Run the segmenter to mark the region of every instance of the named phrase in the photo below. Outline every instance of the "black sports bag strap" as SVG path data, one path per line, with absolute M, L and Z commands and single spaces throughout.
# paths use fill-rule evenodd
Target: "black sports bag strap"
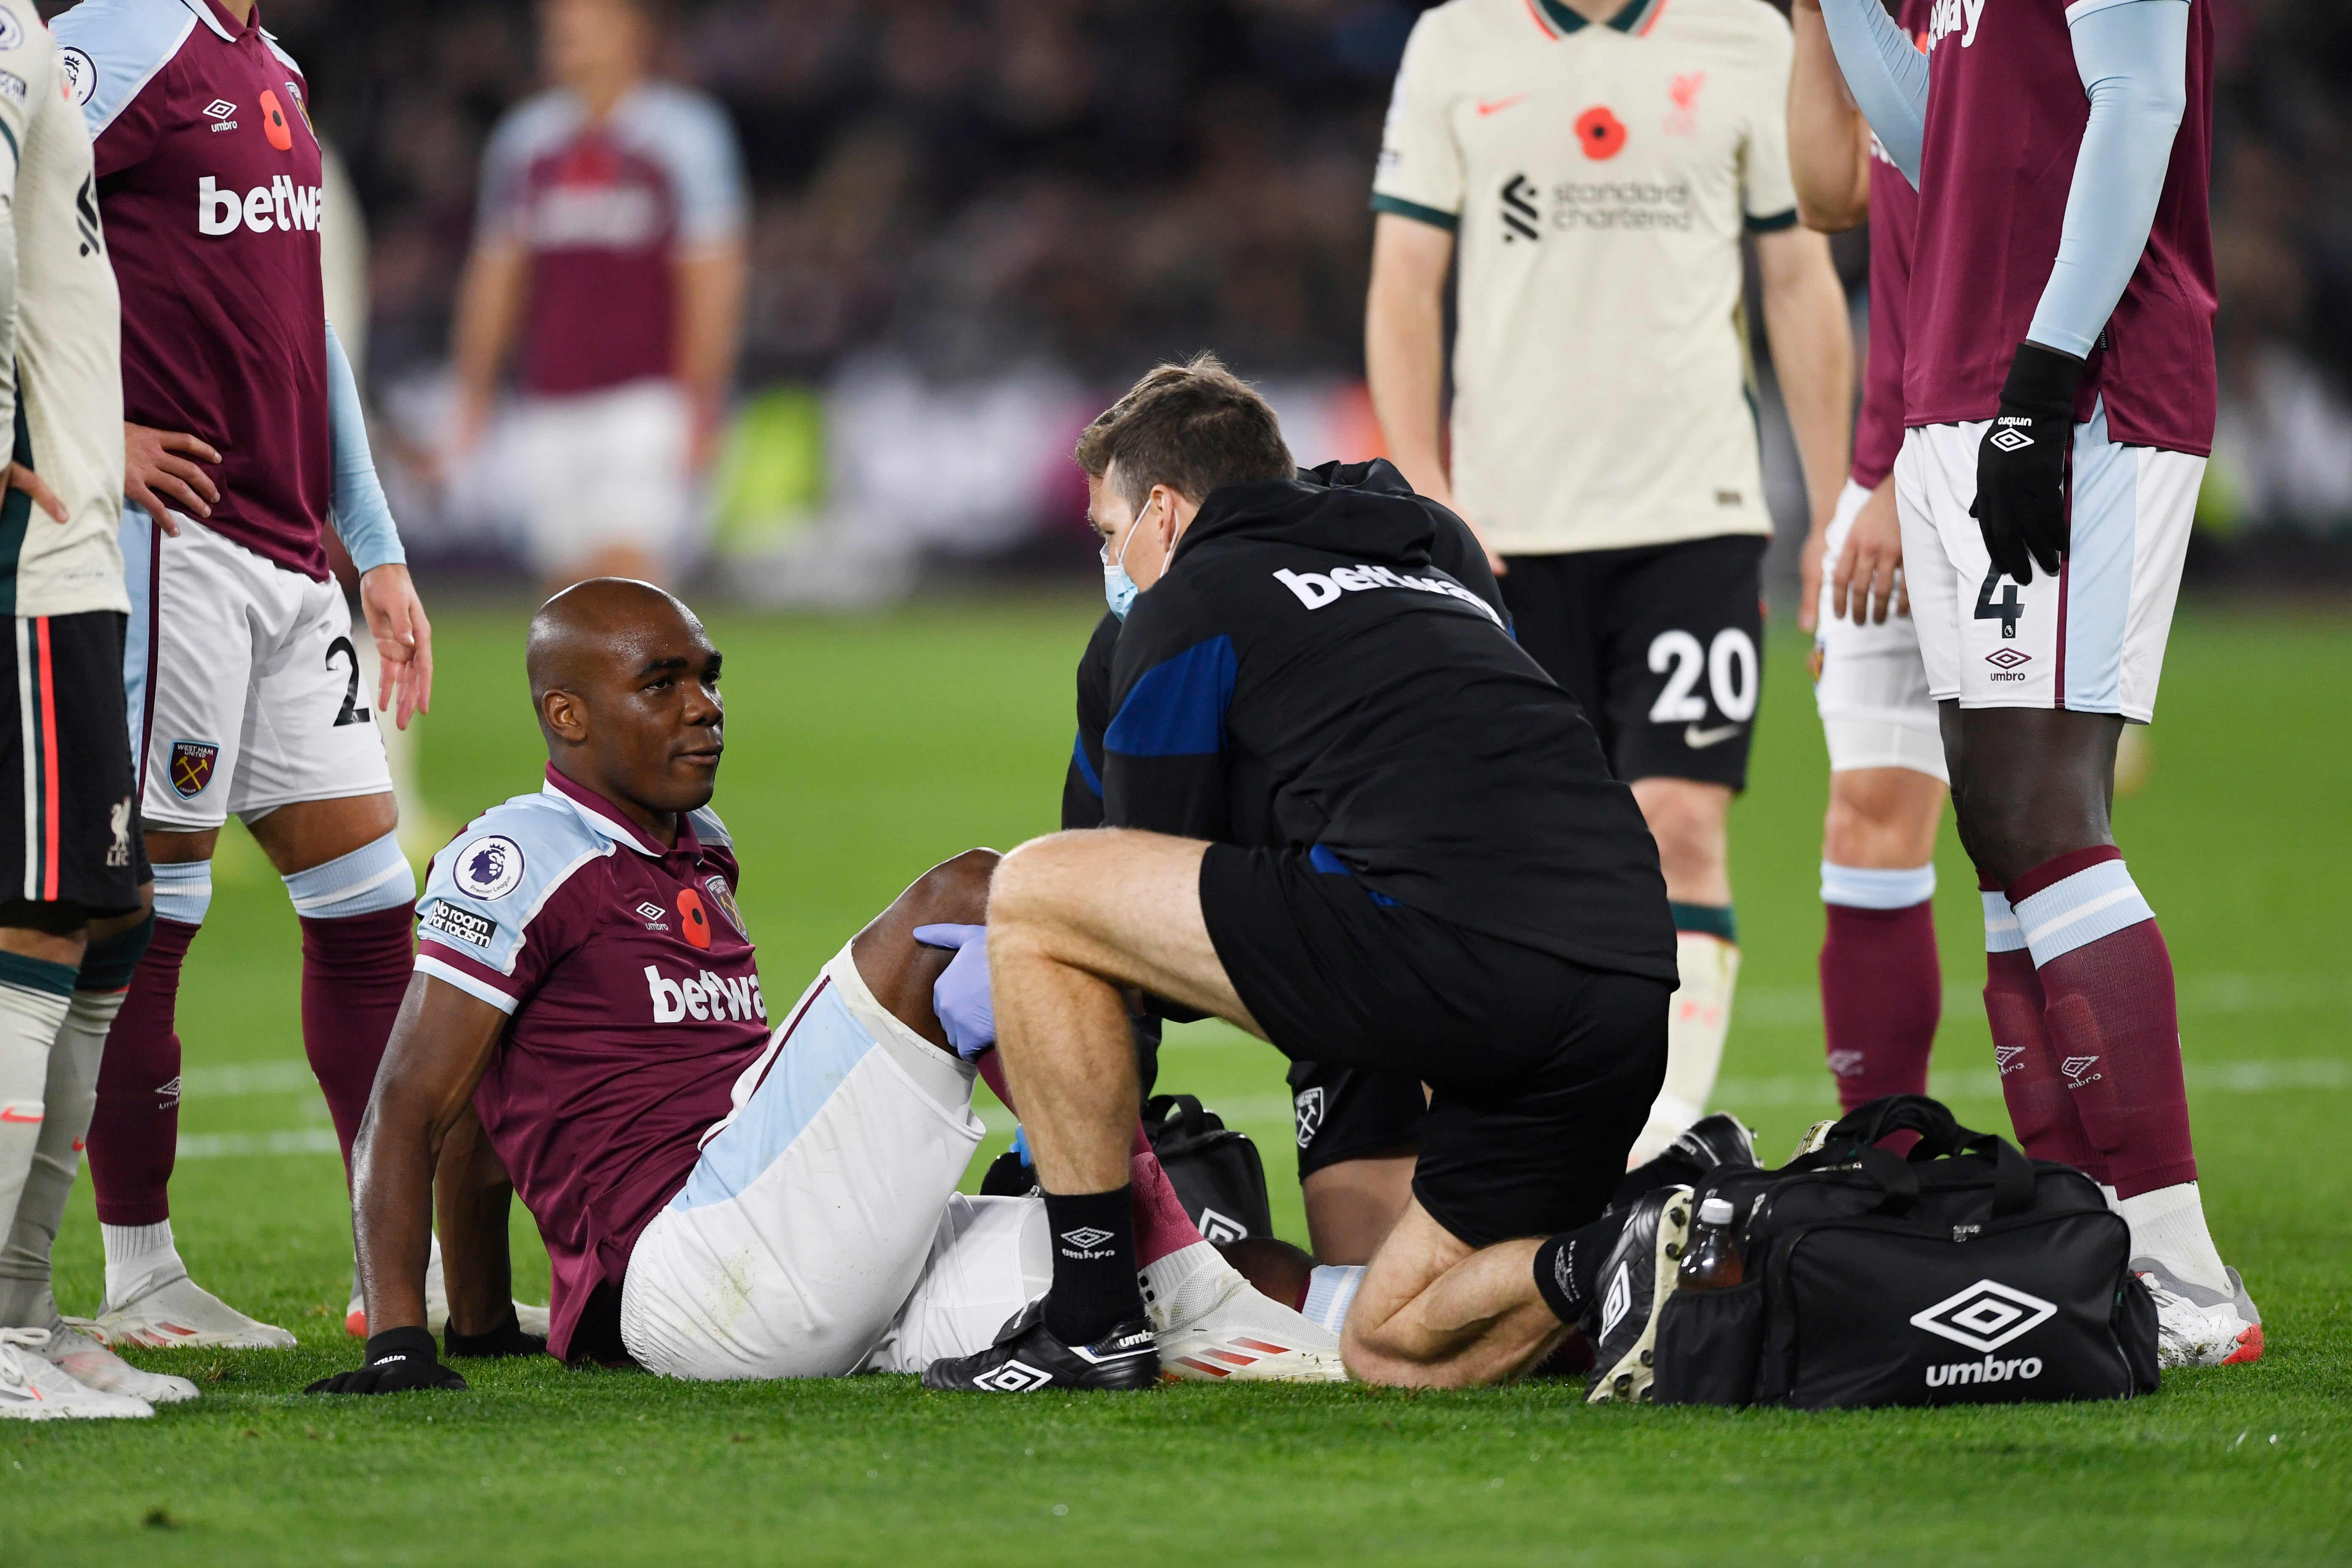
M 1224 1129 L 1220 1119 L 1205 1110 L 1198 1097 L 1188 1094 L 1163 1094 L 1153 1097 L 1145 1105 L 1147 1135 L 1156 1150 L 1163 1142 L 1169 1144 L 1171 1151 L 1186 1148 Z
M 1994 1194 L 1990 1216 L 1998 1219 L 2030 1211 L 2035 1207 L 2037 1197 L 2036 1170 L 2032 1162 L 2012 1144 L 1996 1135 L 1983 1133 L 1966 1145 L 1969 1152 L 1990 1154 L 1994 1163 Z
M 1881 1188 L 1885 1194 L 1874 1207 L 1874 1212 L 1900 1215 L 1916 1204 L 1921 1191 L 1917 1173 L 1909 1163 L 1885 1149 L 1870 1144 L 1858 1151 L 1861 1173 Z
M 1926 1095 L 1890 1095 L 1864 1104 L 1843 1117 L 1830 1131 L 1829 1146 L 1847 1144 L 1868 1146 L 1896 1131 L 1910 1131 L 1920 1136 L 1909 1157 L 1917 1162 L 1951 1153 L 1967 1135 L 1944 1104 Z

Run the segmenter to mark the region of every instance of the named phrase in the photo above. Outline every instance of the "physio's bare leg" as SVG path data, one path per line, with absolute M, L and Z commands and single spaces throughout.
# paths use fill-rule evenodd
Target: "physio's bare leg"
M 1363 1381 L 1400 1386 L 1454 1387 L 1496 1384 L 1532 1370 L 1568 1331 L 1536 1289 L 1532 1268 L 1540 1241 L 1530 1237 L 1474 1249 L 1438 1225 L 1416 1201 L 1411 1201 L 1369 1268 L 1342 1332 L 1342 1354 L 1350 1373 Z
M 1403 1152 L 1385 1152 L 1341 1161 L 1314 1171 L 1301 1181 L 1302 1195 L 1316 1261 L 1330 1265 L 1369 1265 L 1410 1201 L 1417 1152 L 1408 1145 Z
M 1051 1194 L 1107 1193 L 1125 1186 L 1139 1089 L 1124 993 L 1135 988 L 1222 1016 L 1264 1038 L 1233 988 L 1206 931 L 1197 892 L 1202 842 L 1135 831 L 1095 829 L 1055 835 L 1021 847 L 1000 862 L 989 895 L 991 975 L 1001 1058 L 1020 1104 L 1043 1187 Z
M 916 927 L 935 923 L 980 924 L 988 921 L 990 879 L 1001 858 L 992 849 L 970 849 L 930 868 L 854 938 L 851 952 L 860 975 L 877 1002 L 925 1039 L 945 1051 L 953 1052 L 933 1008 L 932 989 L 954 955 L 951 950 L 924 946 L 912 934 Z

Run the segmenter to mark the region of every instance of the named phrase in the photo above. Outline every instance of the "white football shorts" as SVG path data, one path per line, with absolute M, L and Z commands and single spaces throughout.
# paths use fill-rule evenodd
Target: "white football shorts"
M 1849 617 L 1833 618 L 1832 576 L 1855 518 L 1872 492 L 1848 479 L 1827 531 L 1815 645 L 1815 695 L 1833 772 L 1870 768 L 1906 768 L 1948 783 L 1937 707 L 1930 696 L 1913 618 L 1891 613 L 1885 623 L 1857 625 Z
M 314 581 L 227 540 L 194 519 L 174 512 L 180 535 L 163 537 L 143 508 L 125 510 L 121 540 L 132 611 L 126 637 L 124 676 L 133 756 L 141 773 L 142 818 L 147 827 L 192 831 L 219 828 L 231 812 L 250 822 L 287 804 L 389 793 L 393 788 L 371 688 L 364 679 L 347 600 L 339 583 Z
M 1989 421 L 1916 426 L 1907 430 L 1895 467 L 1906 574 L 1930 694 L 1971 708 L 2023 707 L 2116 714 L 2140 723 L 2150 721 L 2206 458 L 2195 455 L 2111 442 L 2103 405 L 2074 432 L 2070 549 L 2061 574 L 2053 578 L 2038 571 L 2026 585 L 1993 574 L 1971 504 L 1974 498 L 1979 446 Z
M 683 563 L 693 542 L 689 531 L 695 513 L 694 486 L 688 469 L 691 428 L 690 405 L 682 389 L 667 380 L 642 380 L 604 391 L 526 400 L 513 416 L 510 450 L 522 473 L 527 553 L 533 569 L 549 579 L 575 573 L 599 551 L 626 545 L 672 567 Z
M 970 1105 L 975 1070 L 919 1037 L 874 1000 L 845 946 L 798 1003 L 735 1088 L 735 1110 L 709 1131 L 686 1187 L 641 1233 L 624 1279 L 620 1331 L 630 1354 L 648 1371 L 695 1381 L 832 1376 L 864 1371 L 919 1372 L 932 1360 L 985 1349 L 1008 1320 L 1049 1285 L 1051 1259 L 1042 1200 L 961 1196 L 954 1191 L 983 1131 Z

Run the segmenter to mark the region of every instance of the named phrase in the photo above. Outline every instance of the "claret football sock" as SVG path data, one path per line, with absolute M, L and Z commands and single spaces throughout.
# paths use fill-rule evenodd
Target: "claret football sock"
M 301 1010 L 305 1051 L 333 1120 L 348 1173 L 351 1152 L 392 1027 L 415 965 L 412 908 L 415 893 L 414 875 L 392 832 L 362 848 L 284 879 L 304 933 Z
M 50 1286 L 51 1255 L 80 1158 L 93 1107 L 100 1061 L 109 1029 L 123 1001 L 124 990 L 147 942 L 152 921 L 89 944 L 67 1012 L 50 1053 L 44 1098 L 45 1113 L 31 1167 L 12 1224 L 0 1245 L 0 1327 L 46 1328 L 58 1313 Z
M 0 1226 L 12 1224 L 35 1159 L 46 1116 L 46 1089 L 52 1047 L 68 1008 L 76 971 L 74 965 L 0 951 Z
M 1929 1056 L 1940 1016 L 1941 983 L 1933 918 L 1934 865 L 1900 869 L 1849 868 L 1824 860 L 1820 869 L 1827 927 L 1818 963 L 1827 1058 L 1843 1111 L 1889 1094 L 1926 1092 Z
M 1146 1317 L 1137 1276 L 1132 1190 L 1125 1186 L 1108 1192 L 1076 1194 L 1044 1194 L 1054 1260 L 1053 1284 L 1044 1304 L 1046 1331 L 1066 1345 L 1089 1345 L 1120 1324 Z
M 1675 902 L 1670 905 L 1677 933 L 1678 988 L 1669 1003 L 1668 1059 L 1664 1081 L 1627 1162 L 1629 1168 L 1647 1162 L 1704 1114 L 1721 1064 L 1740 955 L 1733 907 Z
M 2049 1046 L 2083 1131 L 2106 1164 L 2093 1175 L 2114 1184 L 2121 1201 L 2197 1179 L 2186 1101 L 2171 964 L 2152 911 L 2131 878 L 2119 849 L 2102 845 L 2057 857 L 2011 883 L 2006 890 L 2042 984 Z
M 1979 879 L 1986 922 L 1987 968 L 1984 999 L 2000 1085 L 2019 1144 L 2032 1157 L 2065 1163 L 2105 1184 L 2107 1163 L 2084 1132 L 2047 1033 L 2045 998 L 2019 921 L 2003 893 Z
M 1138 1267 L 1147 1268 L 1208 1244 L 1183 1207 L 1139 1122 L 1133 1137 L 1130 1163 L 1134 1232 Z M 1212 1247 L 1207 1256 L 1213 1259 L 1217 1256 Z
M 208 908 L 212 889 L 209 860 L 154 865 L 154 927 L 105 1044 L 87 1148 L 98 1216 L 107 1226 L 139 1227 L 161 1222 L 169 1215 L 168 1187 L 176 1152 L 182 1045 L 173 1027 L 182 965 Z

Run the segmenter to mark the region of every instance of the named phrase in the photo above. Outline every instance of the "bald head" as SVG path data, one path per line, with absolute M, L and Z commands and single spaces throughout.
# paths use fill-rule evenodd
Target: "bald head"
M 709 800 L 722 747 L 722 710 L 717 691 L 720 658 L 700 620 L 680 600 L 651 584 L 622 578 L 597 578 L 578 584 L 547 601 L 533 618 L 528 634 L 527 668 L 534 710 L 557 769 L 623 806 L 640 805 L 659 816 L 698 806 Z
M 550 598 L 532 617 L 528 635 L 526 665 L 534 707 L 543 709 L 543 699 L 549 690 L 580 691 L 617 668 L 635 667 L 635 658 L 651 644 L 670 640 L 681 632 L 701 637 L 702 625 L 688 605 L 659 587 L 638 580 L 606 577 L 583 581 Z

